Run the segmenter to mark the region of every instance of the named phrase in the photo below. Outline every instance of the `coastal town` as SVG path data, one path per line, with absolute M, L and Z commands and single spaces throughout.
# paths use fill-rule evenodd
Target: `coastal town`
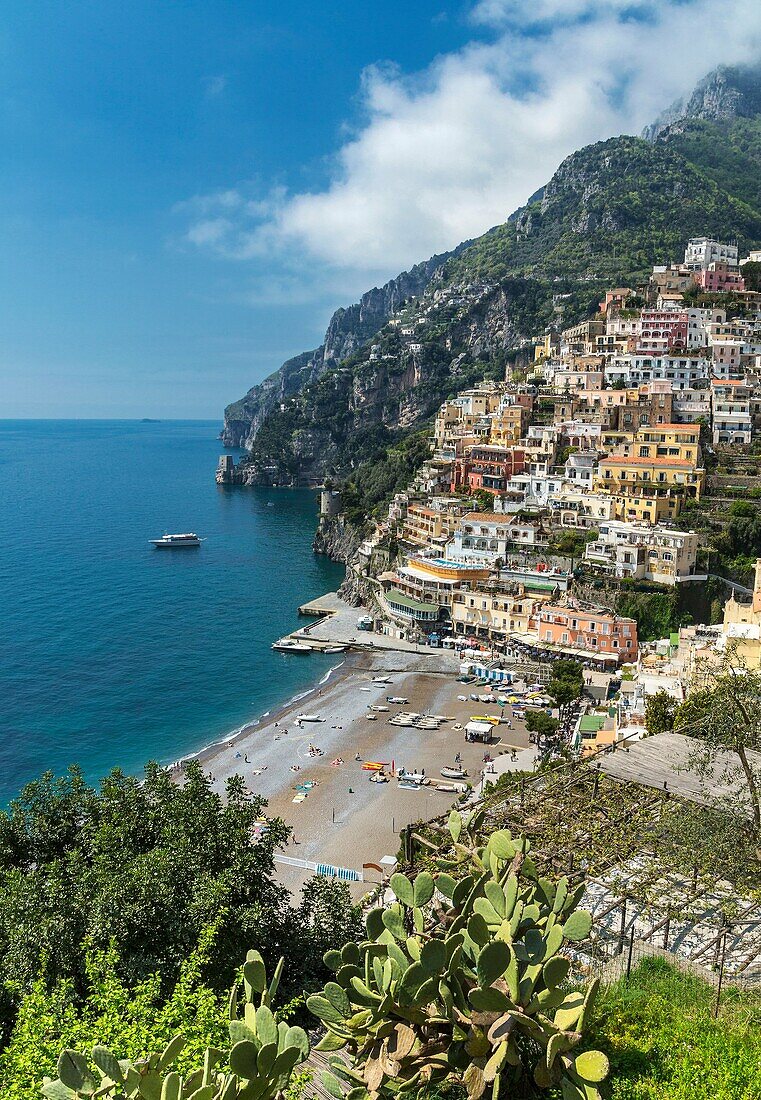
M 483 382 L 442 403 L 434 425 L 430 457 L 407 490 L 396 494 L 385 518 L 362 543 L 348 570 L 355 589 L 365 597 L 373 630 L 387 637 L 465 652 L 480 676 L 509 679 L 511 658 L 545 663 L 561 656 L 579 660 L 589 669 L 638 679 L 637 669 L 646 669 L 650 686 L 659 669 L 669 690 L 678 691 L 673 661 L 688 673 L 708 645 L 720 653 L 731 640 L 750 667 L 758 667 L 761 656 L 761 573 L 745 586 L 726 578 L 722 621 L 671 629 L 666 638 L 642 638 L 636 619 L 615 611 L 615 591 L 697 589 L 709 579 L 709 555 L 691 521 L 715 498 L 731 513 L 731 494 L 754 495 L 754 443 L 761 420 L 761 292 L 746 288 L 743 267 L 758 263 L 760 253 L 741 258 L 736 245 L 703 237 L 687 241 L 683 261 L 655 267 L 646 285 L 607 290 L 594 317 L 566 329 L 553 328 L 533 339 L 532 360 L 522 379 Z M 623 692 L 628 721 L 609 722 L 594 739 L 574 737 L 573 748 L 586 750 L 631 732 L 643 710 L 645 691 Z M 712 478 L 718 489 L 709 489 L 709 467 L 716 468 L 728 455 L 748 458 L 750 477 Z M 340 493 L 322 493 L 322 523 L 340 508 Z M 726 490 L 721 481 L 742 481 Z
M 594 316 L 569 328 L 552 326 L 525 349 L 525 365 L 503 380 L 483 380 L 442 403 L 429 436 L 429 455 L 407 488 L 396 493 L 348 559 L 343 587 L 299 607 L 311 621 L 273 644 L 286 661 L 310 652 L 336 656 L 333 675 L 299 700 L 202 755 L 220 787 L 242 767 L 251 784 L 294 829 L 297 842 L 279 861 L 283 879 L 294 884 L 323 867 L 362 887 L 395 866 L 399 834 L 462 800 L 480 802 L 503 777 L 537 775 L 565 763 L 588 762 L 616 779 L 698 799 L 701 783 L 689 775 L 687 739 L 647 728 L 648 699 L 665 695 L 674 707 L 687 698 L 698 670 L 731 655 L 750 670 L 761 668 L 761 559 L 740 582 L 719 574 L 698 524 L 707 509 L 740 516 L 756 495 L 754 444 L 761 421 L 761 293 L 745 286 L 761 254 L 740 258 L 736 245 L 702 237 L 687 241 L 683 261 L 655 267 L 646 285 L 607 290 Z M 665 593 L 675 618 L 660 635 L 648 616 L 621 612 L 622 599 L 662 600 Z M 344 523 L 340 490 L 321 489 L 320 528 L 340 528 Z M 694 614 L 683 614 L 677 602 L 687 592 Z M 707 586 L 720 594 L 704 615 Z M 729 459 L 746 465 L 725 477 Z

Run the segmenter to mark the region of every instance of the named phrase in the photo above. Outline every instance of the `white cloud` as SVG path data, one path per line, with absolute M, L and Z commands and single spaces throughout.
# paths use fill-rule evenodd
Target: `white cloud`
M 364 75 L 362 93 L 366 121 L 335 154 L 331 181 L 324 189 L 291 194 L 278 190 L 253 202 L 241 189 L 197 200 L 187 240 L 237 259 L 270 254 L 274 258 L 306 257 L 335 271 L 356 274 L 358 287 L 368 275 L 387 276 L 502 221 L 551 175 L 563 157 L 585 144 L 622 132 L 636 132 L 716 64 L 749 61 L 761 54 L 761 4 L 754 0 L 536 0 L 530 5 L 514 0 L 481 0 L 472 11 L 473 20 L 489 26 L 490 40 L 476 39 L 457 52 L 437 58 L 425 71 L 408 76 L 388 67 L 371 67 Z

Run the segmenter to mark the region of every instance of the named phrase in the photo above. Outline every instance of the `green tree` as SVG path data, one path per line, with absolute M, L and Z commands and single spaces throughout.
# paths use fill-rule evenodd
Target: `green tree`
M 525 724 L 528 731 L 536 734 L 541 738 L 548 739 L 553 737 L 557 732 L 559 725 L 559 720 L 555 718 L 543 710 L 536 711 L 527 711 Z
M 479 511 L 484 512 L 490 512 L 494 510 L 494 495 L 483 489 L 476 489 L 473 494 L 473 498 L 477 505 Z
M 668 692 L 662 689 L 647 697 L 645 711 L 645 724 L 649 734 L 657 734 L 673 729 L 678 703 L 676 699 Z
M 761 755 L 761 673 L 749 670 L 737 656 L 736 650 L 730 649 L 718 666 L 701 669 L 697 684 L 677 710 L 673 729 L 693 737 L 695 747 L 690 760 L 691 765 L 706 781 L 709 790 L 715 789 L 717 775 L 722 783 L 737 792 L 720 800 L 722 807 L 737 818 L 749 817 L 757 837 L 761 843 Z
M 88 785 L 77 767 L 59 779 L 49 773 L 27 786 L 0 817 L 0 984 L 3 991 L 2 1028 L 7 1034 L 20 998 L 41 977 L 50 987 L 67 978 L 76 995 L 84 995 L 88 983 L 86 963 L 89 952 L 115 949 L 122 980 L 133 985 L 159 972 L 168 989 L 177 979 L 183 961 L 195 949 L 203 929 L 213 925 L 217 932 L 210 950 L 209 973 L 217 989 L 230 985 L 230 963 L 253 941 L 271 962 L 287 951 L 294 993 L 319 970 L 319 955 L 309 943 L 313 933 L 321 950 L 328 936 L 356 925 L 346 886 L 328 884 L 307 894 L 299 907 L 292 908 L 288 892 L 274 879 L 273 852 L 288 839 L 289 829 L 277 818 L 259 827 L 267 802 L 247 790 L 240 775 L 228 780 L 224 797 L 217 793 L 197 760 L 186 765 L 181 785 L 155 764 L 148 765 L 143 782 L 115 771 L 96 790 Z

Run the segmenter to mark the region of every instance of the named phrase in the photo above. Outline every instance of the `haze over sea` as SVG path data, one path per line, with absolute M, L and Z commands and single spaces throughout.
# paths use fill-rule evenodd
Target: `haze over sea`
M 115 766 L 137 774 L 149 758 L 167 763 L 200 748 L 308 687 L 336 662 L 336 657 L 282 655 L 270 650 L 271 641 L 298 624 L 297 605 L 338 585 L 344 568 L 311 553 L 311 538 L 318 518 L 315 493 L 300 491 L 216 487 L 213 473 L 220 450 L 218 422 L 50 421 L 0 421 L 0 804 L 5 804 L 27 782 L 49 768 L 59 774 L 76 761 L 93 781 Z M 148 542 L 166 531 L 190 531 L 206 539 L 199 550 L 157 551 Z

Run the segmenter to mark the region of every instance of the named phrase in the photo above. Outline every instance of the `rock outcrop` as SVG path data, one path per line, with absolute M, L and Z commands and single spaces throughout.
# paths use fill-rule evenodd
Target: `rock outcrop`
M 641 136 L 652 143 L 671 127 L 685 120 L 693 119 L 716 122 L 724 122 L 741 117 L 751 117 L 761 113 L 761 66 L 745 66 L 735 67 L 721 66 L 701 79 L 689 96 L 677 100 L 662 112 L 655 121 L 643 129 Z

